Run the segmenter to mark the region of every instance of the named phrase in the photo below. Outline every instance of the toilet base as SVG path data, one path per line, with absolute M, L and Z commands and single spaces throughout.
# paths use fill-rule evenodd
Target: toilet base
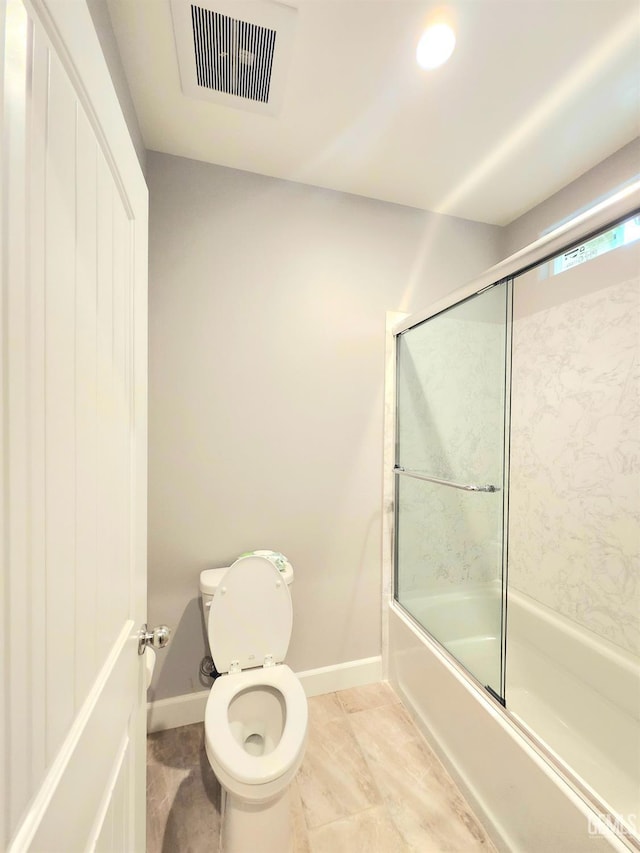
M 248 853 L 253 850 L 262 853 L 293 853 L 293 826 L 290 805 L 289 786 L 281 794 L 265 803 L 253 803 L 240 799 L 222 789 L 220 853 Z

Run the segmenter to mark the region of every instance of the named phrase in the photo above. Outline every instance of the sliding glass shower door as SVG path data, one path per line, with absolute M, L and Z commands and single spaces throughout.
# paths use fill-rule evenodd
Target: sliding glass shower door
M 398 337 L 397 381 L 396 512 L 395 597 L 400 604 L 500 700 L 503 696 L 502 648 L 503 644 L 505 461 L 505 397 L 507 358 L 508 287 L 502 282 L 401 333 Z

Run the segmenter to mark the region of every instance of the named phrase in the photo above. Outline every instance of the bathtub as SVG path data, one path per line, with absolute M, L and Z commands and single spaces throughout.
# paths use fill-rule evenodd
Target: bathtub
M 637 659 L 514 590 L 508 597 L 508 627 L 505 710 L 393 600 L 387 606 L 388 677 L 417 723 L 485 823 L 498 849 L 515 853 L 573 853 L 638 850 L 640 734 L 640 671 Z M 499 650 L 496 610 L 500 602 L 499 588 L 484 587 L 462 595 L 448 594 L 427 600 L 415 598 L 409 603 L 413 616 L 430 619 L 429 624 L 484 683 L 491 655 Z M 583 794 L 597 798 L 589 806 Z
M 431 634 L 436 638 L 484 685 L 490 684 L 496 689 L 500 683 L 501 588 L 497 582 L 466 587 L 465 592 L 443 593 L 426 597 L 420 594 L 408 595 L 403 598 L 404 607 L 417 622 L 428 627 Z
M 628 817 L 629 830 L 638 830 L 636 818 L 640 815 L 640 666 L 638 659 L 525 595 L 513 590 L 509 592 L 506 683 L 507 706 L 514 718 L 538 736 L 556 756 L 570 767 L 583 781 L 588 792 L 602 800 L 608 812 Z

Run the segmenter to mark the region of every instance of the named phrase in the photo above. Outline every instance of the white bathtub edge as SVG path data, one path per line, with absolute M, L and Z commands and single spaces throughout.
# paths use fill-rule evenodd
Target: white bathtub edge
M 588 828 L 595 818 L 594 812 L 533 747 L 497 705 L 456 668 L 437 644 L 419 635 L 409 619 L 394 605 L 389 605 L 390 641 L 389 680 L 426 738 L 487 830 L 497 848 L 504 853 L 538 853 L 542 849 L 581 853 L 586 849 L 591 853 L 628 853 L 630 848 L 605 826 L 599 835 L 588 835 Z M 420 678 L 409 684 L 415 655 L 420 655 Z M 412 657 L 410 668 L 402 672 L 402 654 Z M 435 692 L 438 701 L 430 701 Z
M 382 679 L 382 656 L 376 656 L 299 672 L 297 674 L 308 698 L 314 696 L 377 682 Z M 209 693 L 208 689 L 165 699 L 152 701 L 147 704 L 147 731 L 151 733 L 204 721 L 206 703 Z

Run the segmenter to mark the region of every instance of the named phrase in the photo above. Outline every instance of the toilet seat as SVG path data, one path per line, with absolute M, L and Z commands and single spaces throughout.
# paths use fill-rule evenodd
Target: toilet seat
M 212 599 L 208 619 L 208 635 L 212 657 L 218 673 L 235 672 L 245 669 L 278 663 L 284 660 L 290 641 L 293 617 L 291 599 L 287 584 L 272 561 L 266 557 L 253 555 L 238 559 L 225 573 Z
M 256 669 L 221 676 L 215 681 L 208 698 L 205 711 L 205 733 L 207 752 L 213 755 L 224 771 L 235 778 L 239 782 L 250 785 L 260 785 L 273 781 L 289 770 L 303 750 L 306 740 L 308 710 L 306 696 L 299 680 L 288 666 L 281 664 L 276 666 Z M 251 687 L 258 688 L 266 686 L 276 688 L 282 695 L 287 706 L 283 732 L 277 745 L 269 754 L 257 756 L 247 753 L 234 737 L 231 731 L 228 716 L 229 705 L 237 694 Z

